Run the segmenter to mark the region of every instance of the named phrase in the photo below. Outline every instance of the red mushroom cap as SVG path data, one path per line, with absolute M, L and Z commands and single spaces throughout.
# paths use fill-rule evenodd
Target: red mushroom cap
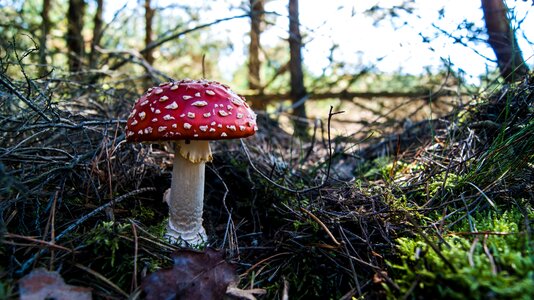
M 176 140 L 209 140 L 243 138 L 252 135 L 257 131 L 256 115 L 250 108 L 243 97 L 239 96 L 226 85 L 211 81 L 203 80 L 190 80 L 186 79 L 175 82 L 162 83 L 157 87 L 151 88 L 140 98 L 136 101 L 132 112 L 128 117 L 126 129 L 126 139 L 131 142 Z

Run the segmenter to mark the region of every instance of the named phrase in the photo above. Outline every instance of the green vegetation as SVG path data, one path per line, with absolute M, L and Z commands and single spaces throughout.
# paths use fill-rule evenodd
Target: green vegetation
M 441 257 L 420 237 L 404 237 L 397 240 L 400 263 L 391 263 L 392 275 L 399 286 L 401 294 L 409 298 L 427 297 L 449 299 L 514 299 L 532 299 L 534 295 L 534 253 L 528 230 L 525 226 L 525 220 L 531 220 L 534 216 L 534 208 L 526 206 L 520 209 L 528 212 L 528 216 L 523 214 L 517 207 L 501 213 L 493 211 L 478 213 L 463 220 L 440 234 L 442 238 L 433 238 L 432 243 L 439 246 Z M 453 266 L 454 270 L 449 267 L 445 260 Z M 386 289 L 390 290 L 388 286 L 384 285 Z

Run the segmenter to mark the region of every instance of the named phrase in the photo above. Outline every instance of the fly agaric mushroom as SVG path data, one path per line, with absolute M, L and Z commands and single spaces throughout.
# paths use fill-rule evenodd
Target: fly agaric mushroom
M 228 86 L 213 81 L 184 79 L 176 82 L 161 83 L 158 87 L 150 88 L 143 96 L 136 101 L 133 110 L 127 119 L 126 139 L 130 142 L 174 141 L 176 150 L 174 156 L 171 188 L 166 192 L 164 197 L 169 207 L 170 214 L 166 236 L 171 242 L 195 246 L 207 241 L 207 237 L 202 222 L 205 170 L 205 163 L 213 160 L 208 140 L 231 139 L 246 137 L 252 135 L 257 131 L 256 116 L 242 97 L 233 92 Z

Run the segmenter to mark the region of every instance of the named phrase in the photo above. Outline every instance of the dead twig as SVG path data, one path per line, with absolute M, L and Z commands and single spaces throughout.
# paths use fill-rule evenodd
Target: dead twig
M 327 130 L 328 138 L 328 162 L 326 170 L 326 174 L 324 178 L 321 183 L 315 186 L 299 190 L 293 189 L 283 185 L 279 184 L 274 181 L 268 176 L 258 169 L 256 165 L 253 163 L 250 152 L 243 139 L 239 139 L 243 148 L 245 154 L 251 167 L 262 177 L 270 183 L 278 188 L 292 193 L 299 194 L 304 194 L 321 188 L 325 186 L 330 176 L 333 152 L 331 142 L 331 120 L 333 116 L 339 114 L 344 113 L 344 111 L 336 112 L 332 112 L 334 106 L 331 106 L 328 118 L 328 132 Z
M 316 216 L 306 209 L 302 207 L 300 207 L 300 210 L 305 213 L 321 226 L 337 247 L 339 247 L 341 244 L 334 236 L 325 224 Z

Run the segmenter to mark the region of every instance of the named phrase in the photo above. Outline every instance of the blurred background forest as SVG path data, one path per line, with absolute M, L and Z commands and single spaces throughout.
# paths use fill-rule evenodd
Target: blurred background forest
M 226 141 L 213 145 L 214 160 L 207 168 L 204 223 L 212 247 L 222 250 L 239 275 L 233 284 L 233 297 L 275 299 L 437 298 L 452 299 L 533 299 L 534 267 L 532 236 L 534 164 L 533 80 L 534 54 L 534 2 L 509 0 L 453 1 L 400 0 L 396 1 L 236 0 L 169 1 L 165 0 L 0 0 L 0 249 L 0 299 L 31 295 L 32 289 L 22 284 L 42 281 L 31 271 L 42 267 L 66 279 L 55 289 L 68 294 L 70 284 L 90 288 L 95 299 L 160 298 L 149 291 L 161 289 L 145 278 L 173 265 L 182 250 L 162 238 L 169 208 L 161 200 L 170 183 L 173 151 L 162 145 L 125 143 L 124 126 L 133 104 L 147 89 L 167 81 L 205 78 L 225 83 L 246 99 L 258 116 L 259 132 L 243 141 Z M 216 279 L 210 275 L 205 285 L 213 286 Z
M 8 64 L 19 60 L 31 78 L 64 78 L 73 74 L 88 84 L 105 83 L 107 89 L 118 89 L 127 86 L 131 92 L 142 91 L 154 84 L 170 78 L 209 78 L 229 83 L 252 102 L 256 109 L 272 112 L 293 112 L 297 117 L 313 119 L 326 117 L 324 100 L 342 110 L 351 110 L 351 121 L 368 121 L 380 116 L 383 105 L 391 109 L 407 98 L 414 102 L 440 96 L 476 93 L 494 83 L 499 74 L 499 58 L 503 66 L 504 78 L 515 80 L 508 74 L 525 74 L 534 54 L 532 43 L 533 32 L 525 29 L 534 27 L 534 18 L 529 12 L 532 4 L 527 1 L 508 1 L 506 11 L 501 1 L 484 1 L 487 11 L 502 9 L 497 13 L 485 14 L 479 2 L 452 1 L 428 4 L 423 1 L 407 1 L 354 3 L 343 1 L 295 3 L 290 6 L 284 1 L 199 1 L 187 4 L 170 1 L 1 1 L 2 56 L 6 75 L 20 77 L 23 73 Z M 413 110 L 398 117 L 419 120 L 430 115 L 428 108 L 423 115 Z M 490 42 L 486 24 L 493 27 L 493 43 Z M 494 50 L 514 57 L 495 56 Z M 505 40 L 495 39 L 499 35 L 505 35 Z

